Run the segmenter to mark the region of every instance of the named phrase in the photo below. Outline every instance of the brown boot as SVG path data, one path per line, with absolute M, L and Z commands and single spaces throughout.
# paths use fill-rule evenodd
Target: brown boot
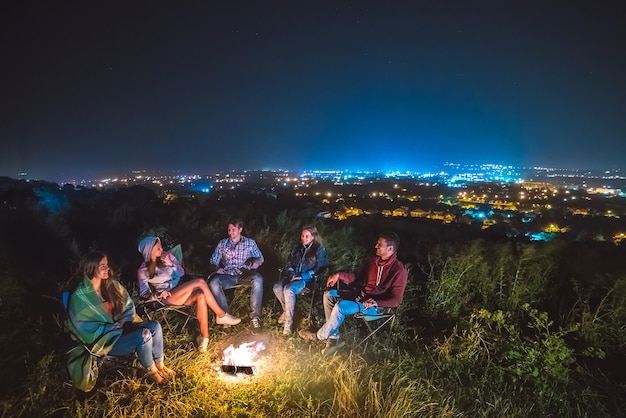
M 156 366 L 159 372 L 164 378 L 169 380 L 169 379 L 173 378 L 176 374 L 176 372 L 168 367 L 163 364 L 165 363 L 157 363 Z
M 160 374 L 159 370 L 155 367 L 152 368 L 152 369 L 145 374 L 145 378 L 150 381 L 157 384 L 158 385 L 162 385 L 166 383 L 166 379 Z

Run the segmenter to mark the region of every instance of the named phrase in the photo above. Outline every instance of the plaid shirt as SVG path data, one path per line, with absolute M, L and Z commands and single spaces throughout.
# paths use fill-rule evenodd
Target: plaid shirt
M 253 257 L 258 259 L 258 265 L 262 264 L 264 260 L 263 256 L 256 243 L 253 239 L 241 236 L 240 242 L 234 243 L 228 238 L 220 240 L 212 255 L 210 262 L 215 265 L 220 266 L 224 269 L 225 274 L 236 276 L 241 275 L 241 268 L 245 266 L 246 259 Z

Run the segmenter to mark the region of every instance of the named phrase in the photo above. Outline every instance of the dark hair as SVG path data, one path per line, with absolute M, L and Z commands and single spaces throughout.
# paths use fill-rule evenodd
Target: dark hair
M 228 221 L 228 225 L 233 225 L 239 228 L 242 228 L 243 230 L 244 225 L 243 220 L 242 220 L 238 218 L 235 218 Z
M 109 279 L 101 281 L 101 295 L 104 300 L 110 302 L 112 305 L 113 316 L 115 317 L 121 313 L 124 307 L 125 301 L 122 297 L 122 295 L 115 284 L 115 280 L 113 277 L 113 271 L 109 269 Z M 79 270 L 89 279 L 93 279 L 97 274 L 101 260 L 107 256 L 106 252 L 98 251 L 90 251 L 83 256 L 81 260 Z
M 388 245 L 390 245 L 394 247 L 394 253 L 397 253 L 400 242 L 399 236 L 396 233 L 388 231 L 384 231 L 386 232 L 381 232 L 378 237 L 384 239 Z
M 107 253 L 100 251 L 90 251 L 83 256 L 80 262 L 79 270 L 81 271 L 83 275 L 90 279 L 96 276 L 99 268 L 100 262 L 103 258 L 107 257 Z

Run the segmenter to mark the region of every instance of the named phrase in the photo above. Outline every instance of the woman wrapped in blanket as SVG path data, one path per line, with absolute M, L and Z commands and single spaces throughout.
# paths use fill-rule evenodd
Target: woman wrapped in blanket
M 137 353 L 139 361 L 146 370 L 146 378 L 160 385 L 176 374 L 164 364 L 162 328 L 157 321 L 135 322 L 135 306 L 126 289 L 114 279 L 105 252 L 93 251 L 86 254 L 81 260 L 80 271 L 82 278 L 70 295 L 67 310 L 68 315 L 67 326 L 73 338 L 79 340 L 77 345 L 68 353 L 68 370 L 75 387 L 84 391 L 90 391 L 95 385 L 97 377 L 97 358 L 105 356 L 121 356 Z
M 149 236 L 142 239 L 137 246 L 144 259 L 137 272 L 140 298 L 149 299 L 157 299 L 167 305 L 196 305 L 196 314 L 200 327 L 200 334 L 197 342 L 199 351 L 207 351 L 209 329 L 207 306 L 216 314 L 216 324 L 237 325 L 241 319 L 228 314 L 218 305 L 205 280 L 201 278 L 191 280 L 180 283 L 180 279 L 183 275 L 184 271 L 178 259 L 171 253 L 163 250 L 160 238 Z

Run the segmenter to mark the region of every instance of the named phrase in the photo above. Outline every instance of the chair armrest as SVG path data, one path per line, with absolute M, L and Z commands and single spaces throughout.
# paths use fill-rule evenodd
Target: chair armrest
M 358 312 L 353 316 L 356 318 L 363 319 L 366 321 L 371 321 L 386 318 L 393 315 L 397 314 L 397 308 L 381 308 L 381 310 L 376 313 L 372 313 L 368 314 L 362 312 Z

